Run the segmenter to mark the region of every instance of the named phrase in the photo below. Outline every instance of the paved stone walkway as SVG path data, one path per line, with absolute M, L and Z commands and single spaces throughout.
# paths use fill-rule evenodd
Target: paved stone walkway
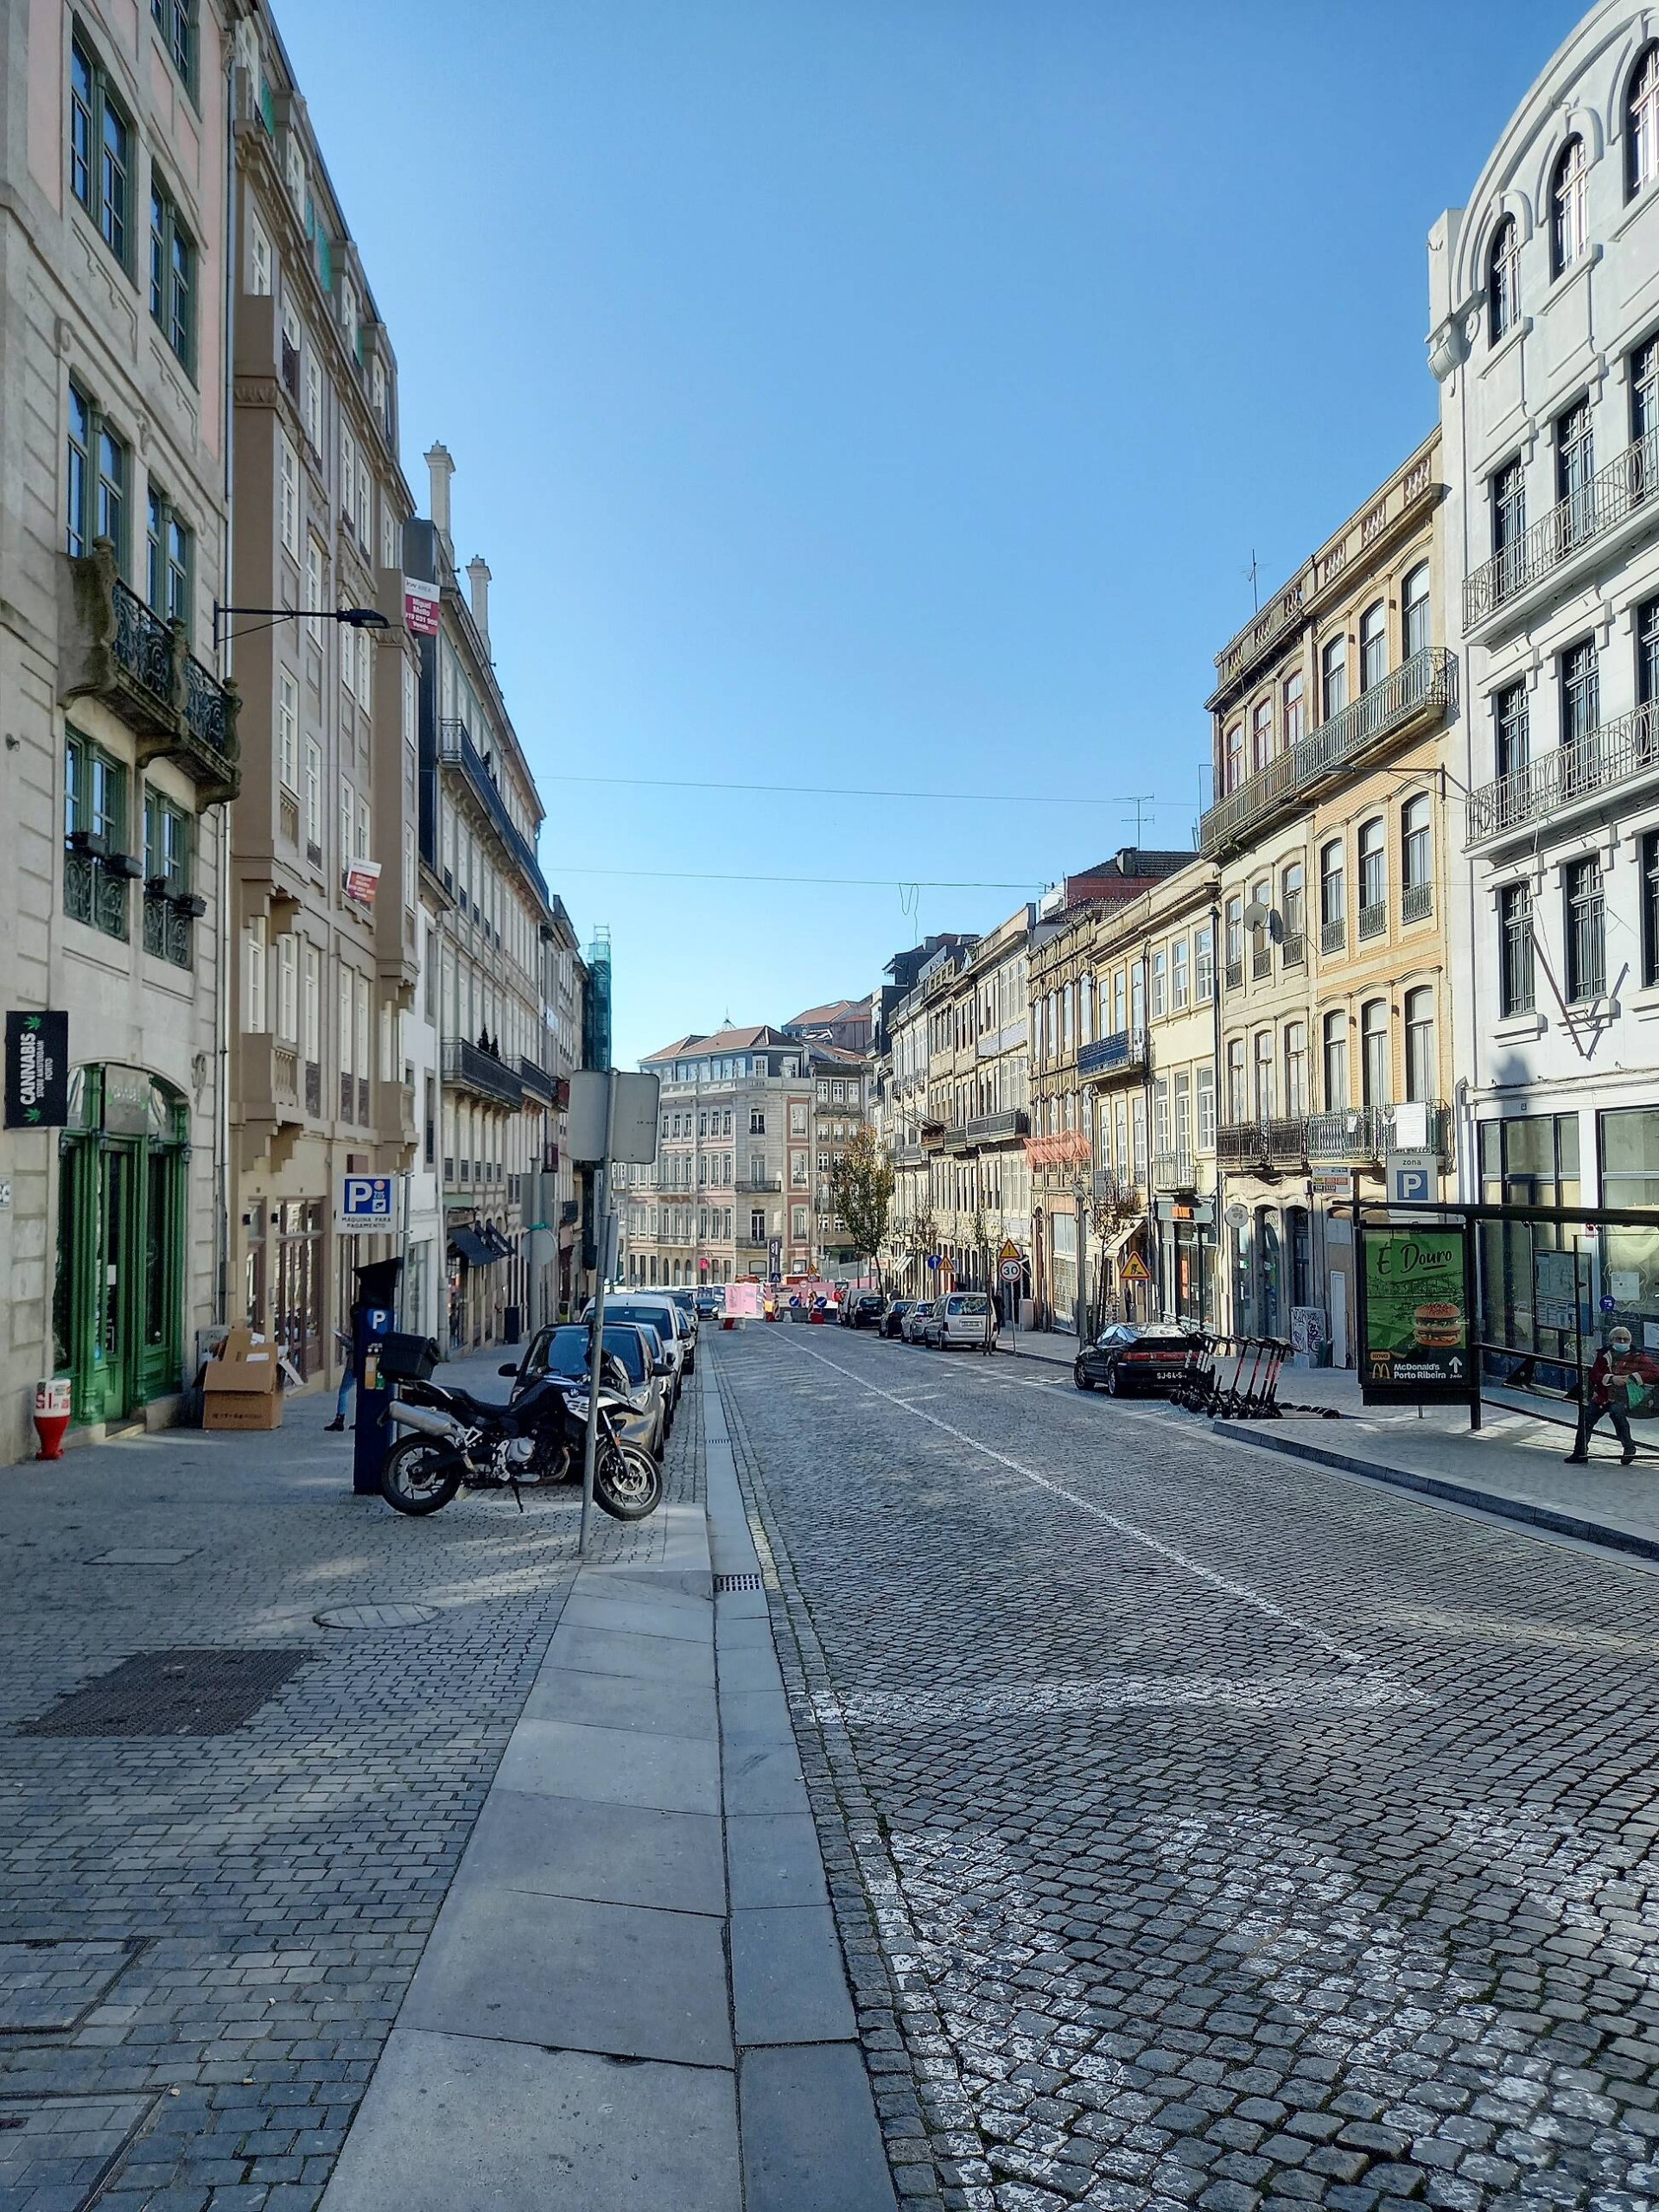
M 508 1497 L 464 1497 L 432 1518 L 412 1521 L 350 1493 L 349 1439 L 323 1434 L 332 1402 L 296 1399 L 281 1431 L 243 1439 L 176 1431 L 3 1472 L 8 1541 L 0 1568 L 0 2212 L 73 2212 L 101 2187 L 100 2212 L 314 2212 L 559 1618 L 575 1570 L 576 1493 L 530 1490 L 521 1516 Z M 16 1734 L 60 1697 L 140 1652 L 194 1648 L 298 1651 L 304 1661 L 246 1725 L 217 1736 L 59 1738 Z M 427 1626 L 351 1633 L 319 1627 L 318 1611 L 365 1602 L 415 1602 L 439 1609 Z M 700 1503 L 702 1456 L 695 1399 L 671 1444 L 669 1496 Z M 606 1522 L 599 1556 L 650 1556 L 661 1522 L 633 1534 Z M 495 1355 L 449 1370 L 474 1389 L 506 1394 Z M 171 1563 L 100 1564 L 110 1552 L 187 1554 Z
M 1421 2202 L 1450 2212 L 1635 2212 L 1659 2195 L 1659 1796 L 1652 1719 L 1659 1587 L 1652 1572 L 1238 1446 L 1201 1427 L 1058 1389 L 1010 1362 L 941 1361 L 844 1331 L 806 1344 L 777 1330 L 718 1339 L 714 1352 L 744 1479 L 760 1521 L 780 1656 L 890 2156 L 903 2201 L 1013 2212 L 1201 2205 L 1206 2212 L 1401 2212 Z

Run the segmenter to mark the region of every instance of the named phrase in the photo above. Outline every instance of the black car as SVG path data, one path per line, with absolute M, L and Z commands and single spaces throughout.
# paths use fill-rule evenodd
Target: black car
M 634 1409 L 620 1416 L 621 1434 L 642 1445 L 660 1460 L 673 1419 L 667 1377 L 661 1372 L 660 1342 L 652 1332 L 636 1325 L 607 1323 L 604 1331 L 606 1381 L 629 1398 Z M 499 1372 L 514 1377 L 513 1397 L 549 1372 L 585 1378 L 588 1372 L 589 1328 L 580 1325 L 566 1324 L 538 1330 L 531 1338 L 518 1367 L 504 1363 Z
M 1118 1323 L 1108 1326 L 1093 1343 L 1081 1349 L 1074 1362 L 1074 1383 L 1080 1391 L 1103 1387 L 1111 1395 L 1119 1395 L 1135 1391 L 1168 1391 L 1187 1370 L 1192 1357 L 1202 1343 L 1201 1332 L 1178 1322 L 1150 1322 L 1143 1324 Z
M 906 1298 L 896 1298 L 888 1304 L 880 1318 L 880 1332 L 884 1338 L 903 1338 L 905 1318 L 918 1301 Z
M 881 1326 L 887 1302 L 880 1294 L 872 1291 L 854 1291 L 843 1300 L 839 1317 L 841 1325 L 855 1329 Z

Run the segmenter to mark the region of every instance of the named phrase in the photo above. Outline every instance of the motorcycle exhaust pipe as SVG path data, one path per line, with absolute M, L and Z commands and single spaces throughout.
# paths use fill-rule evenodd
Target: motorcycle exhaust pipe
M 453 1417 L 437 1409 L 393 1400 L 385 1411 L 388 1421 L 459 1447 L 465 1441 L 465 1430 Z

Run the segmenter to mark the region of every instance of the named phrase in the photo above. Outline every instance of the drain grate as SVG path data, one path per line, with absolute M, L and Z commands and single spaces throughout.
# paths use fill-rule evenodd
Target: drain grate
M 40 1716 L 20 1725 L 15 1732 L 21 1737 L 58 1738 L 206 1736 L 228 1733 L 245 1724 L 311 1655 L 308 1648 L 289 1646 L 264 1650 L 240 1649 L 175 1649 L 139 1654 L 59 1700 Z
M 314 1616 L 316 1624 L 324 1627 L 347 1630 L 372 1630 L 422 1625 L 439 1618 L 439 1607 L 423 1604 L 385 1602 L 353 1605 L 320 1612 Z
M 762 1578 L 759 1573 L 750 1573 L 716 1574 L 714 1578 L 714 1588 L 716 1595 L 734 1592 L 758 1592 L 763 1588 Z

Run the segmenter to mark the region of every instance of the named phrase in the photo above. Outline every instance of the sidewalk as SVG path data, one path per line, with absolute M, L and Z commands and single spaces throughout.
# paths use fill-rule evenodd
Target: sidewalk
M 1365 1408 L 1353 1370 L 1287 1367 L 1280 1374 L 1279 1397 L 1283 1403 L 1338 1411 L 1340 1421 L 1297 1417 L 1262 1422 L 1217 1421 L 1214 1428 L 1236 1441 L 1287 1454 L 1647 1558 L 1659 1557 L 1659 1438 L 1651 1444 L 1637 1427 L 1638 1459 L 1628 1470 L 1620 1465 L 1616 1442 L 1605 1427 L 1592 1443 L 1591 1464 L 1580 1468 L 1562 1464 L 1574 1431 L 1573 1408 L 1494 1387 L 1484 1395 L 1482 1428 L 1471 1433 L 1463 1408 Z M 1076 1338 L 1052 1332 L 1005 1332 L 998 1350 L 1070 1370 L 1076 1354 Z M 1171 1420 L 1191 1419 L 1169 1408 Z
M 700 1368 L 708 1503 L 661 1507 L 656 1557 L 582 1567 L 323 2201 L 327 2212 L 448 2212 L 460 2206 L 629 2212 L 645 2203 L 701 2212 L 874 2212 L 894 2203 L 760 1584 L 720 1402 L 705 1361 Z

